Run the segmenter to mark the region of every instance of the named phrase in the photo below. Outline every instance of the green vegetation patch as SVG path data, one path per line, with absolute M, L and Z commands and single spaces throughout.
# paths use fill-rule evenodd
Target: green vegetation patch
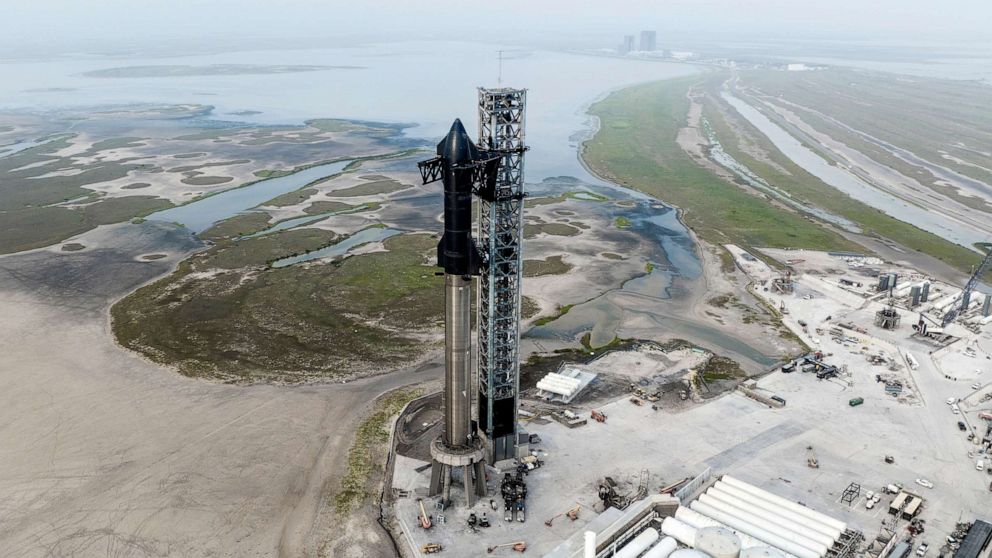
M 632 225 L 630 219 L 624 216 L 619 216 L 615 218 L 615 225 L 619 228 L 628 228 Z
M 200 186 L 206 186 L 222 184 L 232 181 L 233 177 L 211 176 L 194 176 L 182 179 L 181 182 L 189 185 Z
M 580 229 L 569 224 L 563 223 L 543 223 L 539 224 L 525 224 L 524 229 L 524 238 L 529 239 L 534 238 L 541 234 L 545 234 L 555 236 L 574 236 L 580 234 Z
M 737 379 L 746 377 L 746 374 L 738 362 L 730 358 L 714 355 L 708 359 L 704 365 L 698 371 L 705 381 L 726 380 Z
M 583 145 L 583 158 L 596 173 L 611 181 L 646 193 L 682 208 L 684 221 L 702 238 L 714 244 L 731 242 L 748 246 L 793 247 L 822 250 L 848 250 L 861 248 L 833 232 L 792 212 L 773 206 L 764 198 L 752 195 L 721 179 L 699 165 L 681 149 L 676 140 L 679 128 L 685 127 L 689 103 L 685 93 L 702 78 L 696 76 L 636 86 L 614 93 L 591 107 L 590 112 L 599 118 L 602 125 L 596 135 Z
M 312 215 L 316 215 L 335 212 L 345 211 L 356 208 L 356 206 L 337 201 L 320 200 L 312 203 L 304 209 L 304 213 Z
M 542 260 L 532 259 L 524 260 L 523 265 L 524 272 L 523 273 L 525 277 L 534 277 L 550 275 L 561 275 L 569 272 L 574 267 L 563 260 L 563 255 L 550 256 Z
M 540 311 L 540 305 L 531 297 L 524 295 L 521 298 L 521 315 L 522 319 L 529 319 L 537 315 Z
M 412 187 L 409 185 L 405 185 L 395 180 L 389 179 L 360 184 L 352 187 L 331 191 L 328 195 L 335 197 L 355 197 L 387 194 Z
M 320 248 L 340 240 L 332 232 L 306 228 L 290 230 L 238 241 L 226 241 L 182 263 L 175 273 L 124 298 L 112 307 L 113 330 L 120 344 L 161 363 L 176 366 L 182 374 L 244 383 L 266 381 L 294 382 L 345 377 L 371 369 L 382 371 L 407 363 L 431 347 L 422 334 L 439 331 L 444 313 L 443 281 L 428 260 L 437 240 L 428 235 L 408 234 L 385 239 L 386 252 L 355 255 L 326 264 L 269 268 L 266 262 Z
M 373 477 L 383 473 L 386 454 L 389 450 L 386 446 L 390 436 L 391 418 L 402 411 L 405 405 L 423 394 L 422 389 L 400 389 L 383 395 L 373 403 L 373 412 L 363 420 L 357 431 L 354 443 L 348 453 L 348 462 L 347 471 L 341 483 L 341 489 L 334 495 L 334 505 L 337 514 L 346 514 L 354 508 L 370 500 Z
M 317 193 L 317 190 L 312 188 L 304 188 L 306 189 L 296 190 L 282 194 L 264 203 L 265 206 L 282 207 L 296 205 L 304 202 Z
M 253 211 L 239 214 L 214 224 L 213 226 L 198 235 L 200 238 L 213 241 L 217 241 L 221 239 L 230 239 L 255 233 L 264 230 L 270 226 L 270 217 L 268 213 L 260 211 Z
M 573 304 L 568 304 L 563 306 L 559 305 L 555 314 L 554 315 L 542 317 L 536 320 L 533 325 L 537 327 L 545 325 L 554 321 L 568 313 L 575 305 Z

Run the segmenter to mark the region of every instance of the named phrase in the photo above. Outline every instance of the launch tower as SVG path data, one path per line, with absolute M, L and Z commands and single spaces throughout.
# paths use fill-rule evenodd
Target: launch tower
M 498 159 L 494 188 L 480 192 L 480 209 L 477 234 L 481 259 L 478 307 L 478 427 L 486 442 L 488 462 L 492 463 L 517 457 L 518 439 L 519 341 L 520 333 L 522 256 L 521 250 L 524 174 L 526 90 L 506 88 L 489 89 L 478 88 L 479 146 Z

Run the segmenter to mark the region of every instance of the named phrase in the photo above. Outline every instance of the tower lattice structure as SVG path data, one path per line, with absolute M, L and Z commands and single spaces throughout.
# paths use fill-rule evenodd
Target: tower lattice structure
M 525 143 L 526 90 L 506 88 L 489 89 L 478 88 L 479 147 L 500 156 L 495 187 L 487 196 L 480 196 L 478 230 L 479 249 L 482 257 L 478 294 L 478 420 L 480 433 L 487 439 L 489 463 L 515 458 L 518 442 L 519 340 L 520 336 L 523 208 L 524 202 L 524 155 L 527 150 Z

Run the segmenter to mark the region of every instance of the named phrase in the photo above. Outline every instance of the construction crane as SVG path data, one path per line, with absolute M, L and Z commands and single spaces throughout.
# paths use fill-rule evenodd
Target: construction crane
M 513 550 L 517 552 L 523 552 L 526 550 L 527 546 L 525 541 L 514 541 L 516 542 L 504 543 L 495 545 L 487 548 L 487 553 L 491 553 L 500 548 L 508 547 L 512 547 Z
M 992 246 L 963 289 L 961 296 L 961 304 L 950 309 L 944 316 L 942 320 L 942 327 L 946 327 L 956 319 L 961 314 L 966 310 L 969 303 L 971 294 L 977 286 L 983 276 L 992 264 Z
M 421 514 L 419 518 L 420 523 L 422 528 L 426 530 L 432 528 L 432 523 L 430 518 L 427 513 L 422 499 L 418 500 L 420 506 Z
M 574 521 L 578 519 L 578 515 L 581 509 L 581 505 L 578 505 L 565 512 L 560 513 L 545 521 L 545 525 L 549 527 L 553 526 L 553 521 L 559 517 L 566 515 L 570 520 Z

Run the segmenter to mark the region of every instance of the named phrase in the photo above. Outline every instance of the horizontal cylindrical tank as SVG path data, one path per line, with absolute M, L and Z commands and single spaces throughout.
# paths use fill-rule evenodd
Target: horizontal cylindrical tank
M 655 543 L 659 539 L 660 535 L 656 529 L 649 527 L 640 533 L 622 547 L 614 554 L 614 558 L 636 558 Z
M 714 558 L 738 558 L 741 550 L 741 544 L 738 538 L 728 529 L 721 527 L 708 527 L 697 530 L 696 536 L 696 544 L 694 548 L 707 554 Z
M 671 554 L 669 558 L 711 558 L 706 554 L 694 549 L 680 549 L 675 551 Z
M 705 527 L 722 527 L 730 529 L 738 538 L 741 542 L 743 548 L 767 546 L 768 544 L 738 530 L 732 528 L 709 517 L 703 515 L 687 507 L 679 507 L 675 514 L 675 518 L 697 529 Z
M 750 524 L 783 537 L 816 552 L 820 552 L 821 548 L 823 554 L 834 542 L 824 535 L 799 527 L 803 532 L 792 530 L 797 526 L 788 524 L 783 520 L 777 519 L 773 516 L 754 513 L 737 507 L 707 494 L 702 494 L 698 501 L 708 505 L 739 518 Z M 822 537 L 828 539 L 825 543 L 817 539 Z M 816 537 L 810 537 L 805 533 L 810 533 Z
M 778 525 L 782 529 L 786 529 L 828 547 L 832 546 L 837 537 L 826 534 L 814 528 L 815 522 L 802 518 L 792 519 L 783 514 L 767 510 L 753 504 L 755 498 L 739 498 L 720 489 L 711 488 L 699 498 L 706 497 L 722 501 L 742 511 Z
M 584 536 L 584 549 L 583 558 L 596 558 L 596 540 L 597 536 L 594 531 L 585 531 Z
M 847 525 L 843 522 L 799 504 L 771 493 L 725 474 L 722 478 L 724 482 L 756 495 L 815 521 L 830 525 L 838 529 L 842 532 L 846 531 Z
M 754 547 L 742 549 L 740 556 L 740 558 L 785 558 L 785 554 L 775 548 L 767 546 L 762 546 L 760 547 Z
M 729 527 L 745 533 L 794 555 L 798 558 L 822 558 L 827 550 L 813 550 L 792 541 L 787 538 L 758 527 L 730 514 L 703 503 L 696 501 L 691 504 L 691 509 L 725 524 Z
M 641 558 L 668 558 L 677 549 L 678 545 L 677 541 L 673 537 L 667 536 L 659 541 L 644 554 Z
M 725 494 L 749 503 L 757 508 L 778 516 L 827 536 L 833 541 L 838 539 L 843 532 L 833 526 L 813 520 L 767 500 L 762 499 L 722 481 L 717 481 L 706 493 L 715 495 Z
M 695 547 L 697 529 L 673 517 L 666 517 L 662 522 L 661 530 L 663 534 L 676 540 L 684 545 L 691 547 Z

